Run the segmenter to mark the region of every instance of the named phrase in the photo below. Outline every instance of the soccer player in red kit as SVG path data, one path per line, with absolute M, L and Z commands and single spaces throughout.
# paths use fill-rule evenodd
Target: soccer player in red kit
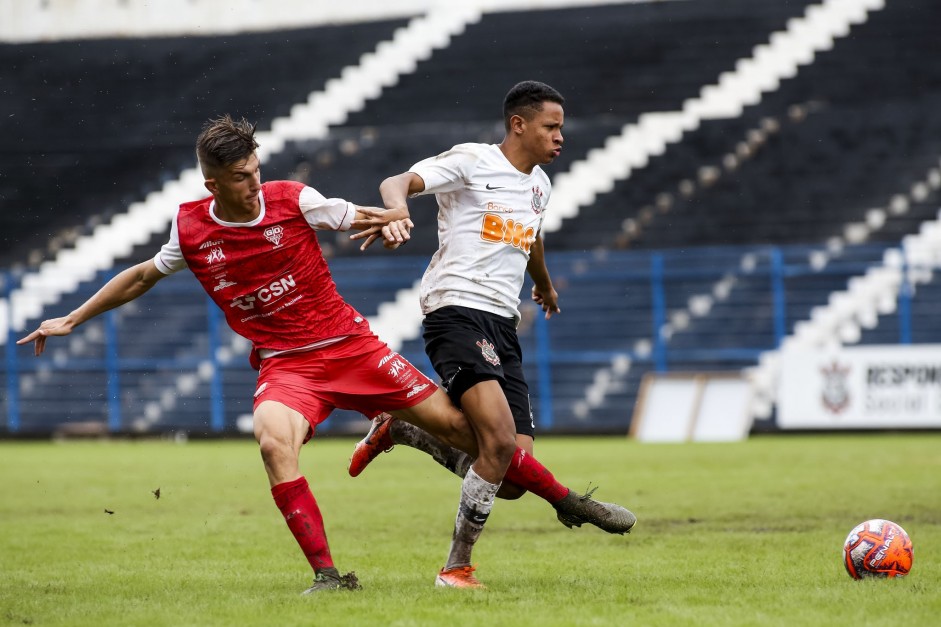
M 188 267 L 224 314 L 232 329 L 252 342 L 251 364 L 260 371 L 254 395 L 254 431 L 275 502 L 313 570 L 314 582 L 304 593 L 359 586 L 353 573 L 341 576 L 331 557 L 320 509 L 299 466 L 299 450 L 334 408 L 354 409 L 371 418 L 386 410 L 400 420 L 417 426 L 474 457 L 476 470 L 487 477 L 502 476 L 501 455 L 477 441 L 464 416 L 435 384 L 371 333 L 367 320 L 339 296 L 318 242 L 316 231 L 360 229 L 368 244 L 380 237 L 388 247 L 395 247 L 402 239 L 382 233 L 382 228 L 408 214 L 363 208 L 341 199 L 327 198 L 304 184 L 287 181 L 261 182 L 253 124 L 226 116 L 208 122 L 197 140 L 197 155 L 210 197 L 181 205 L 171 228 L 170 239 L 155 256 L 119 273 L 77 309 L 62 317 L 46 320 L 17 344 L 35 342 L 35 355 L 43 353 L 48 336 L 67 336 L 79 324 L 141 296 L 167 276 Z M 499 478 L 492 489 L 467 472 L 452 538 L 452 550 L 468 556 L 490 512 Z M 547 480 L 545 470 L 530 456 L 512 470 L 513 481 L 534 491 Z

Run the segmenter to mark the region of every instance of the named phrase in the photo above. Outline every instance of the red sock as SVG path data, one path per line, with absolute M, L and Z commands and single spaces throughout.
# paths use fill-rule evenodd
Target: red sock
M 505 479 L 531 492 L 553 504 L 558 502 L 568 494 L 569 489 L 557 481 L 548 469 L 518 446 L 506 473 Z
M 274 500 L 284 517 L 290 530 L 315 572 L 334 565 L 329 549 L 321 513 L 306 479 L 302 476 L 296 480 L 279 484 L 270 489 Z

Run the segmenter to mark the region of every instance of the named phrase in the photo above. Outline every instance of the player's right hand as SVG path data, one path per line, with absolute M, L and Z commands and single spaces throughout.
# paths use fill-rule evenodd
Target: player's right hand
M 395 209 L 383 209 L 368 207 L 357 207 L 357 217 L 351 224 L 351 228 L 361 231 L 350 236 L 350 240 L 365 239 L 359 249 L 364 251 L 374 242 L 381 237 L 386 248 L 394 249 L 408 241 L 411 228 L 414 226 L 410 219 L 407 207 L 402 207 Z
M 383 242 L 383 246 L 387 249 L 394 250 L 408 242 L 410 238 L 410 232 L 414 225 L 408 217 L 404 219 L 394 221 L 382 228 Z
M 34 354 L 38 357 L 44 350 L 47 336 L 62 336 L 70 334 L 73 329 L 73 325 L 68 316 L 57 318 L 49 319 L 42 322 L 39 328 L 16 342 L 17 345 L 23 345 L 34 341 Z

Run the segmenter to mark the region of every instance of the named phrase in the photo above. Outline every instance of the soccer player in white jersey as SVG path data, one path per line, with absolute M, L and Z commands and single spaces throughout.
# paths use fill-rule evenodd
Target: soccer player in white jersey
M 386 209 L 406 212 L 408 197 L 434 192 L 438 203 L 438 247 L 422 279 L 421 294 L 426 352 L 453 402 L 461 408 L 473 426 L 481 448 L 494 447 L 508 466 L 517 467 L 533 450 L 534 425 L 516 329 L 520 319 L 519 296 L 526 272 L 533 280 L 532 298 L 549 317 L 560 312 L 557 294 L 547 270 L 541 228 L 552 189 L 549 179 L 540 166 L 551 163 L 562 152 L 563 99 L 559 92 L 542 82 L 524 81 L 511 88 L 504 100 L 505 137 L 500 145 L 460 144 L 445 153 L 418 162 L 406 172 L 384 180 L 379 188 Z M 477 470 L 480 462 L 443 444 L 413 426 L 381 415 L 354 452 L 349 471 L 355 477 L 379 454 L 398 442 L 426 451 L 448 469 L 481 486 L 483 494 L 494 494 L 504 475 Z M 579 495 L 557 482 L 547 470 L 530 478 L 528 489 L 554 505 L 560 519 L 568 528 L 588 521 L 613 534 L 629 531 L 637 519 L 622 506 L 590 500 L 590 494 Z M 454 547 L 438 579 L 439 585 L 477 586 L 467 545 Z M 381 229 L 387 241 L 404 244 L 414 223 L 408 218 L 391 222 Z M 516 499 L 525 491 L 508 476 L 498 495 Z M 480 506 L 489 513 L 493 498 Z
M 293 181 L 261 182 L 253 125 L 227 116 L 208 122 L 197 141 L 197 153 L 210 197 L 182 204 L 171 226 L 170 239 L 155 256 L 121 272 L 71 314 L 46 320 L 17 344 L 33 342 L 36 355 L 42 354 L 48 337 L 67 335 L 88 319 L 142 296 L 162 279 L 187 267 L 222 311 L 233 330 L 252 341 L 251 364 L 260 371 L 254 394 L 254 430 L 275 503 L 314 572 L 314 582 L 304 593 L 359 587 L 355 575 L 340 575 L 331 557 L 321 511 L 299 466 L 299 452 L 321 422 L 337 407 L 356 410 L 371 418 L 383 411 L 421 427 L 482 460 L 482 472 L 504 474 L 503 461 L 478 444 L 466 419 L 437 386 L 372 333 L 366 320 L 339 296 L 318 243 L 317 231 L 359 229 L 371 244 L 389 222 L 409 214 L 361 207 L 340 198 L 326 198 L 314 189 Z M 463 492 L 451 543 L 456 543 L 483 523 L 474 503 L 482 497 L 476 492 Z M 528 476 L 539 476 L 541 465 L 529 458 L 507 476 L 517 484 L 528 485 Z

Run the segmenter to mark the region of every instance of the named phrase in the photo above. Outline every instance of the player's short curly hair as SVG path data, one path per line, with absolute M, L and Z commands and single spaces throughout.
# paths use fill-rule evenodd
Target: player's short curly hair
M 256 125 L 243 118 L 236 121 L 228 113 L 205 123 L 196 143 L 196 151 L 200 166 L 205 177 L 211 171 L 247 159 L 259 146 L 254 137 Z
M 508 131 L 510 124 L 510 118 L 514 115 L 520 115 L 526 119 L 531 119 L 535 112 L 541 111 L 544 102 L 554 102 L 560 105 L 564 104 L 564 98 L 556 89 L 542 82 L 529 80 L 520 82 L 511 88 L 504 99 L 503 110 L 505 126 Z

